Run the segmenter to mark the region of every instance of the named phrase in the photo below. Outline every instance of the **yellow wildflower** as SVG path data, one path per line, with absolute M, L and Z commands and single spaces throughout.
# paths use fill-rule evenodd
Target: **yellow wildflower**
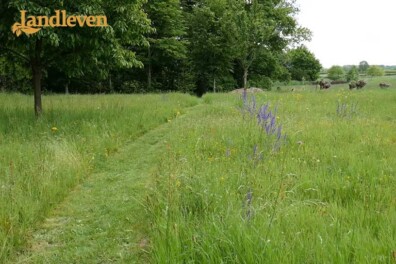
M 180 187 L 181 185 L 181 183 L 178 179 L 176 182 L 176 187 Z

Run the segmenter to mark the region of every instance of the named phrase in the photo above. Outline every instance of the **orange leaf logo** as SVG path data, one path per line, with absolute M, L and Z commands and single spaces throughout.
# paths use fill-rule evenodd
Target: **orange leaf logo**
M 25 26 L 23 26 L 19 23 L 14 23 L 14 25 L 12 27 L 12 32 L 17 36 L 19 37 L 22 33 L 22 32 L 26 34 L 28 36 L 32 34 L 34 34 L 41 30 L 41 28 L 36 28 Z

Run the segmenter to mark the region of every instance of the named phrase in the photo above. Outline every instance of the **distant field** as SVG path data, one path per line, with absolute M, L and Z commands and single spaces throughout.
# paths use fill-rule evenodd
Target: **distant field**
M 396 160 L 394 156 L 396 145 L 396 80 L 388 77 L 369 79 L 365 89 L 349 91 L 346 85 L 337 85 L 325 91 L 316 90 L 312 85 L 291 86 L 281 87 L 281 91 L 266 92 L 244 99 L 234 94 L 209 94 L 198 100 L 188 95 L 50 96 L 44 98 L 45 116 L 37 122 L 33 117 L 31 97 L 0 94 L 0 132 L 1 155 L 0 160 L 0 260 L 6 262 L 15 258 L 17 250 L 22 253 L 21 263 L 113 263 L 147 262 L 152 263 L 393 263 L 396 249 Z M 65 217 L 62 208 L 67 208 L 69 222 L 61 226 L 40 228 L 40 224 L 48 215 Z M 34 229 L 38 229 L 50 246 L 38 248 Z M 97 207 L 101 214 L 118 220 L 113 222 L 88 216 Z M 256 113 L 262 104 L 267 106 L 259 125 Z M 82 220 L 71 218 L 80 209 L 87 217 Z M 388 82 L 393 86 L 384 90 L 378 87 L 378 82 Z M 141 184 L 134 192 L 123 188 L 134 184 Z M 100 184 L 94 185 L 112 171 L 116 172 Z M 60 204 L 73 188 L 73 197 Z M 132 236 L 128 232 L 139 233 L 138 237 Z M 83 193 L 84 188 L 95 191 Z
M 391 85 L 391 88 L 387 88 L 390 89 L 396 89 L 396 78 L 395 76 L 373 77 L 367 77 L 361 76 L 359 80 L 363 80 L 367 82 L 367 84 L 364 88 L 365 90 L 369 90 L 373 89 L 375 90 L 379 89 L 379 84 L 382 83 L 386 83 Z M 305 82 L 305 83 L 300 82 L 298 83 L 294 83 L 291 85 L 277 85 L 272 89 L 275 90 L 279 87 L 280 87 L 282 91 L 291 91 L 292 89 L 295 91 L 308 91 L 319 90 L 319 86 L 313 85 L 309 82 Z M 348 83 L 344 84 L 340 84 L 332 85 L 330 89 L 333 90 L 348 90 L 349 88 Z
M 385 75 L 388 76 L 396 75 L 396 70 L 385 70 Z

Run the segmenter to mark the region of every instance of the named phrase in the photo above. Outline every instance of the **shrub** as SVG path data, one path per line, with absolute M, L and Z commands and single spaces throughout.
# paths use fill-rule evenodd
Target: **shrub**
M 348 72 L 346 76 L 346 78 L 348 82 L 353 81 L 357 81 L 359 77 L 359 72 L 357 67 L 356 66 L 352 66 L 350 70 Z
M 258 79 L 254 79 L 250 81 L 251 86 L 254 87 L 262 88 L 270 91 L 271 90 L 273 85 L 273 81 L 268 77 L 261 77 Z
M 378 66 L 370 66 L 367 71 L 367 74 L 372 77 L 377 76 L 384 76 L 385 74 L 385 72 L 383 68 Z
M 328 71 L 328 75 L 327 77 L 332 80 L 339 80 L 344 78 L 345 74 L 345 73 L 342 67 L 340 66 L 332 66 Z

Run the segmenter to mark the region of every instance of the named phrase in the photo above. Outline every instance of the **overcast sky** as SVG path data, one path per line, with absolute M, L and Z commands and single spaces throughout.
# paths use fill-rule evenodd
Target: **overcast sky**
M 350 64 L 357 65 L 361 61 L 365 60 L 371 65 L 381 64 L 388 65 L 396 65 L 396 0 L 297 0 L 296 4 L 299 8 L 300 12 L 297 17 L 300 24 L 305 27 L 309 28 L 313 33 L 312 41 L 305 44 L 315 55 L 320 61 L 323 67 L 329 68 L 333 65 L 345 65 Z

